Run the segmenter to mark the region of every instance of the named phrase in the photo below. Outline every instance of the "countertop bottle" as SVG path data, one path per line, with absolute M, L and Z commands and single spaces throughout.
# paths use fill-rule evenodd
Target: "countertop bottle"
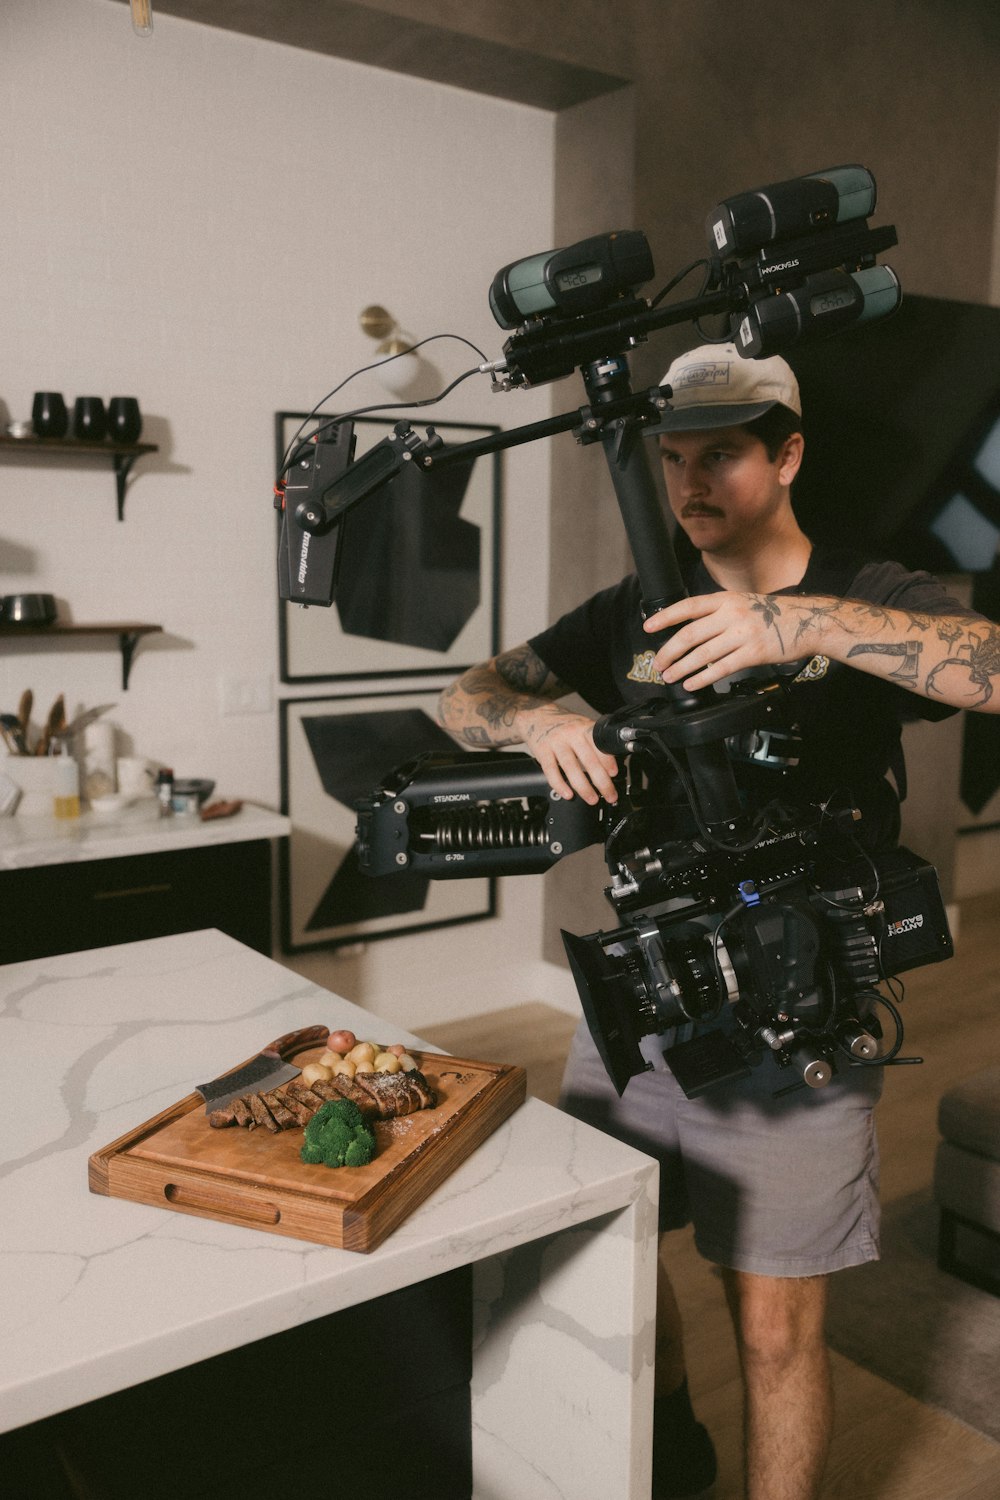
M 79 790 L 80 782 L 78 762 L 69 755 L 63 754 L 55 758 L 56 782 L 53 803 L 53 813 L 56 818 L 64 819 L 80 817 L 80 801 Z
M 156 783 L 156 792 L 158 800 L 160 817 L 171 816 L 173 812 L 172 802 L 173 796 L 173 786 L 174 778 L 172 769 L 164 768 L 157 772 Z

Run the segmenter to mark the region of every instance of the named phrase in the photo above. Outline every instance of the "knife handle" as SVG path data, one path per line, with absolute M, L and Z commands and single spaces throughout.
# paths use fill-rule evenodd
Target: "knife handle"
M 289 1032 L 271 1042 L 262 1050 L 265 1055 L 273 1054 L 282 1058 L 286 1058 L 309 1046 L 325 1042 L 329 1036 L 329 1028 L 321 1024 Z

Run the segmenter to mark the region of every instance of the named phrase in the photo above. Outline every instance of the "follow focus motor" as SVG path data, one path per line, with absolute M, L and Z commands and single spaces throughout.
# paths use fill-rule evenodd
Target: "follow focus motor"
M 951 956 L 951 939 L 934 869 L 905 849 L 867 854 L 856 808 L 790 802 L 781 790 L 795 763 L 795 731 L 782 673 L 735 683 L 726 695 L 661 683 L 653 696 L 599 720 L 594 741 L 623 764 L 617 806 L 597 808 L 556 798 L 530 756 L 506 752 L 424 756 L 394 770 L 358 807 L 358 854 L 362 870 L 381 877 L 404 869 L 437 878 L 538 872 L 577 849 L 603 840 L 611 882 L 606 892 L 621 925 L 583 937 L 562 933 L 587 1022 L 616 1090 L 649 1066 L 640 1043 L 669 1032 L 666 1061 L 690 1097 L 746 1074 L 769 1054 L 801 1086 L 822 1087 L 844 1066 L 882 1066 L 898 1058 L 903 1032 L 899 1010 L 876 986 L 903 971 Z M 641 437 L 670 397 L 668 386 L 633 394 L 625 354 L 656 328 L 720 313 L 728 318 L 728 336 L 745 357 L 765 356 L 896 308 L 900 294 L 896 277 L 874 259 L 897 241 L 893 227 L 869 228 L 876 186 L 866 169 L 852 165 L 744 193 L 717 206 L 709 216 L 705 285 L 696 298 L 662 307 L 637 295 L 654 271 L 646 238 L 636 230 L 603 236 L 517 262 L 497 274 L 489 294 L 494 317 L 510 334 L 501 360 L 484 367 L 503 391 L 582 373 L 588 402 L 565 416 L 446 450 L 431 429 L 422 441 L 407 424 L 353 465 L 349 422 L 326 428 L 298 458 L 297 483 L 305 492 L 283 522 L 279 564 L 282 597 L 328 604 L 334 592 L 336 523 L 347 510 L 412 462 L 431 478 L 443 465 L 563 430 L 603 447 L 639 578 L 645 617 L 686 594 Z M 773 772 L 768 796 L 748 801 L 743 765 Z M 893 1032 L 884 1041 L 879 1011 L 891 1016 Z

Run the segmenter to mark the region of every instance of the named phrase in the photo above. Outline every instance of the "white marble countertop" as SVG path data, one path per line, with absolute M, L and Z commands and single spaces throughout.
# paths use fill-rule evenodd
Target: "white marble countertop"
M 89 811 L 74 819 L 8 816 L 0 817 L 0 871 L 135 855 L 285 836 L 291 831 L 290 819 L 247 802 L 232 816 L 202 821 L 197 815 L 176 815 L 160 818 L 156 799 L 148 796 L 113 814 L 100 814 Z
M 530 1098 L 375 1251 L 364 1256 L 88 1192 L 88 1156 L 288 1029 L 316 1023 L 371 1030 L 372 1016 L 215 931 L 204 931 L 0 967 L 0 1068 L 5 1104 L 0 1160 L 0 1429 L 7 1430 L 352 1304 L 561 1231 L 600 1225 L 592 1237 L 606 1294 L 574 1287 L 573 1259 L 558 1264 L 542 1301 L 568 1324 L 570 1305 L 598 1309 L 589 1357 L 612 1360 L 624 1413 L 651 1369 L 653 1268 L 655 1261 L 655 1168 L 648 1158 Z M 614 1269 L 627 1236 L 633 1281 Z

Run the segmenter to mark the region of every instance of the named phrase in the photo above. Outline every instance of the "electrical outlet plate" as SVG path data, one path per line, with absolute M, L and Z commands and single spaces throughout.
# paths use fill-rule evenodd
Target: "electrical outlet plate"
M 246 676 L 225 676 L 220 679 L 220 705 L 222 716 L 269 714 L 273 708 L 273 685 L 270 677 L 256 675 Z

